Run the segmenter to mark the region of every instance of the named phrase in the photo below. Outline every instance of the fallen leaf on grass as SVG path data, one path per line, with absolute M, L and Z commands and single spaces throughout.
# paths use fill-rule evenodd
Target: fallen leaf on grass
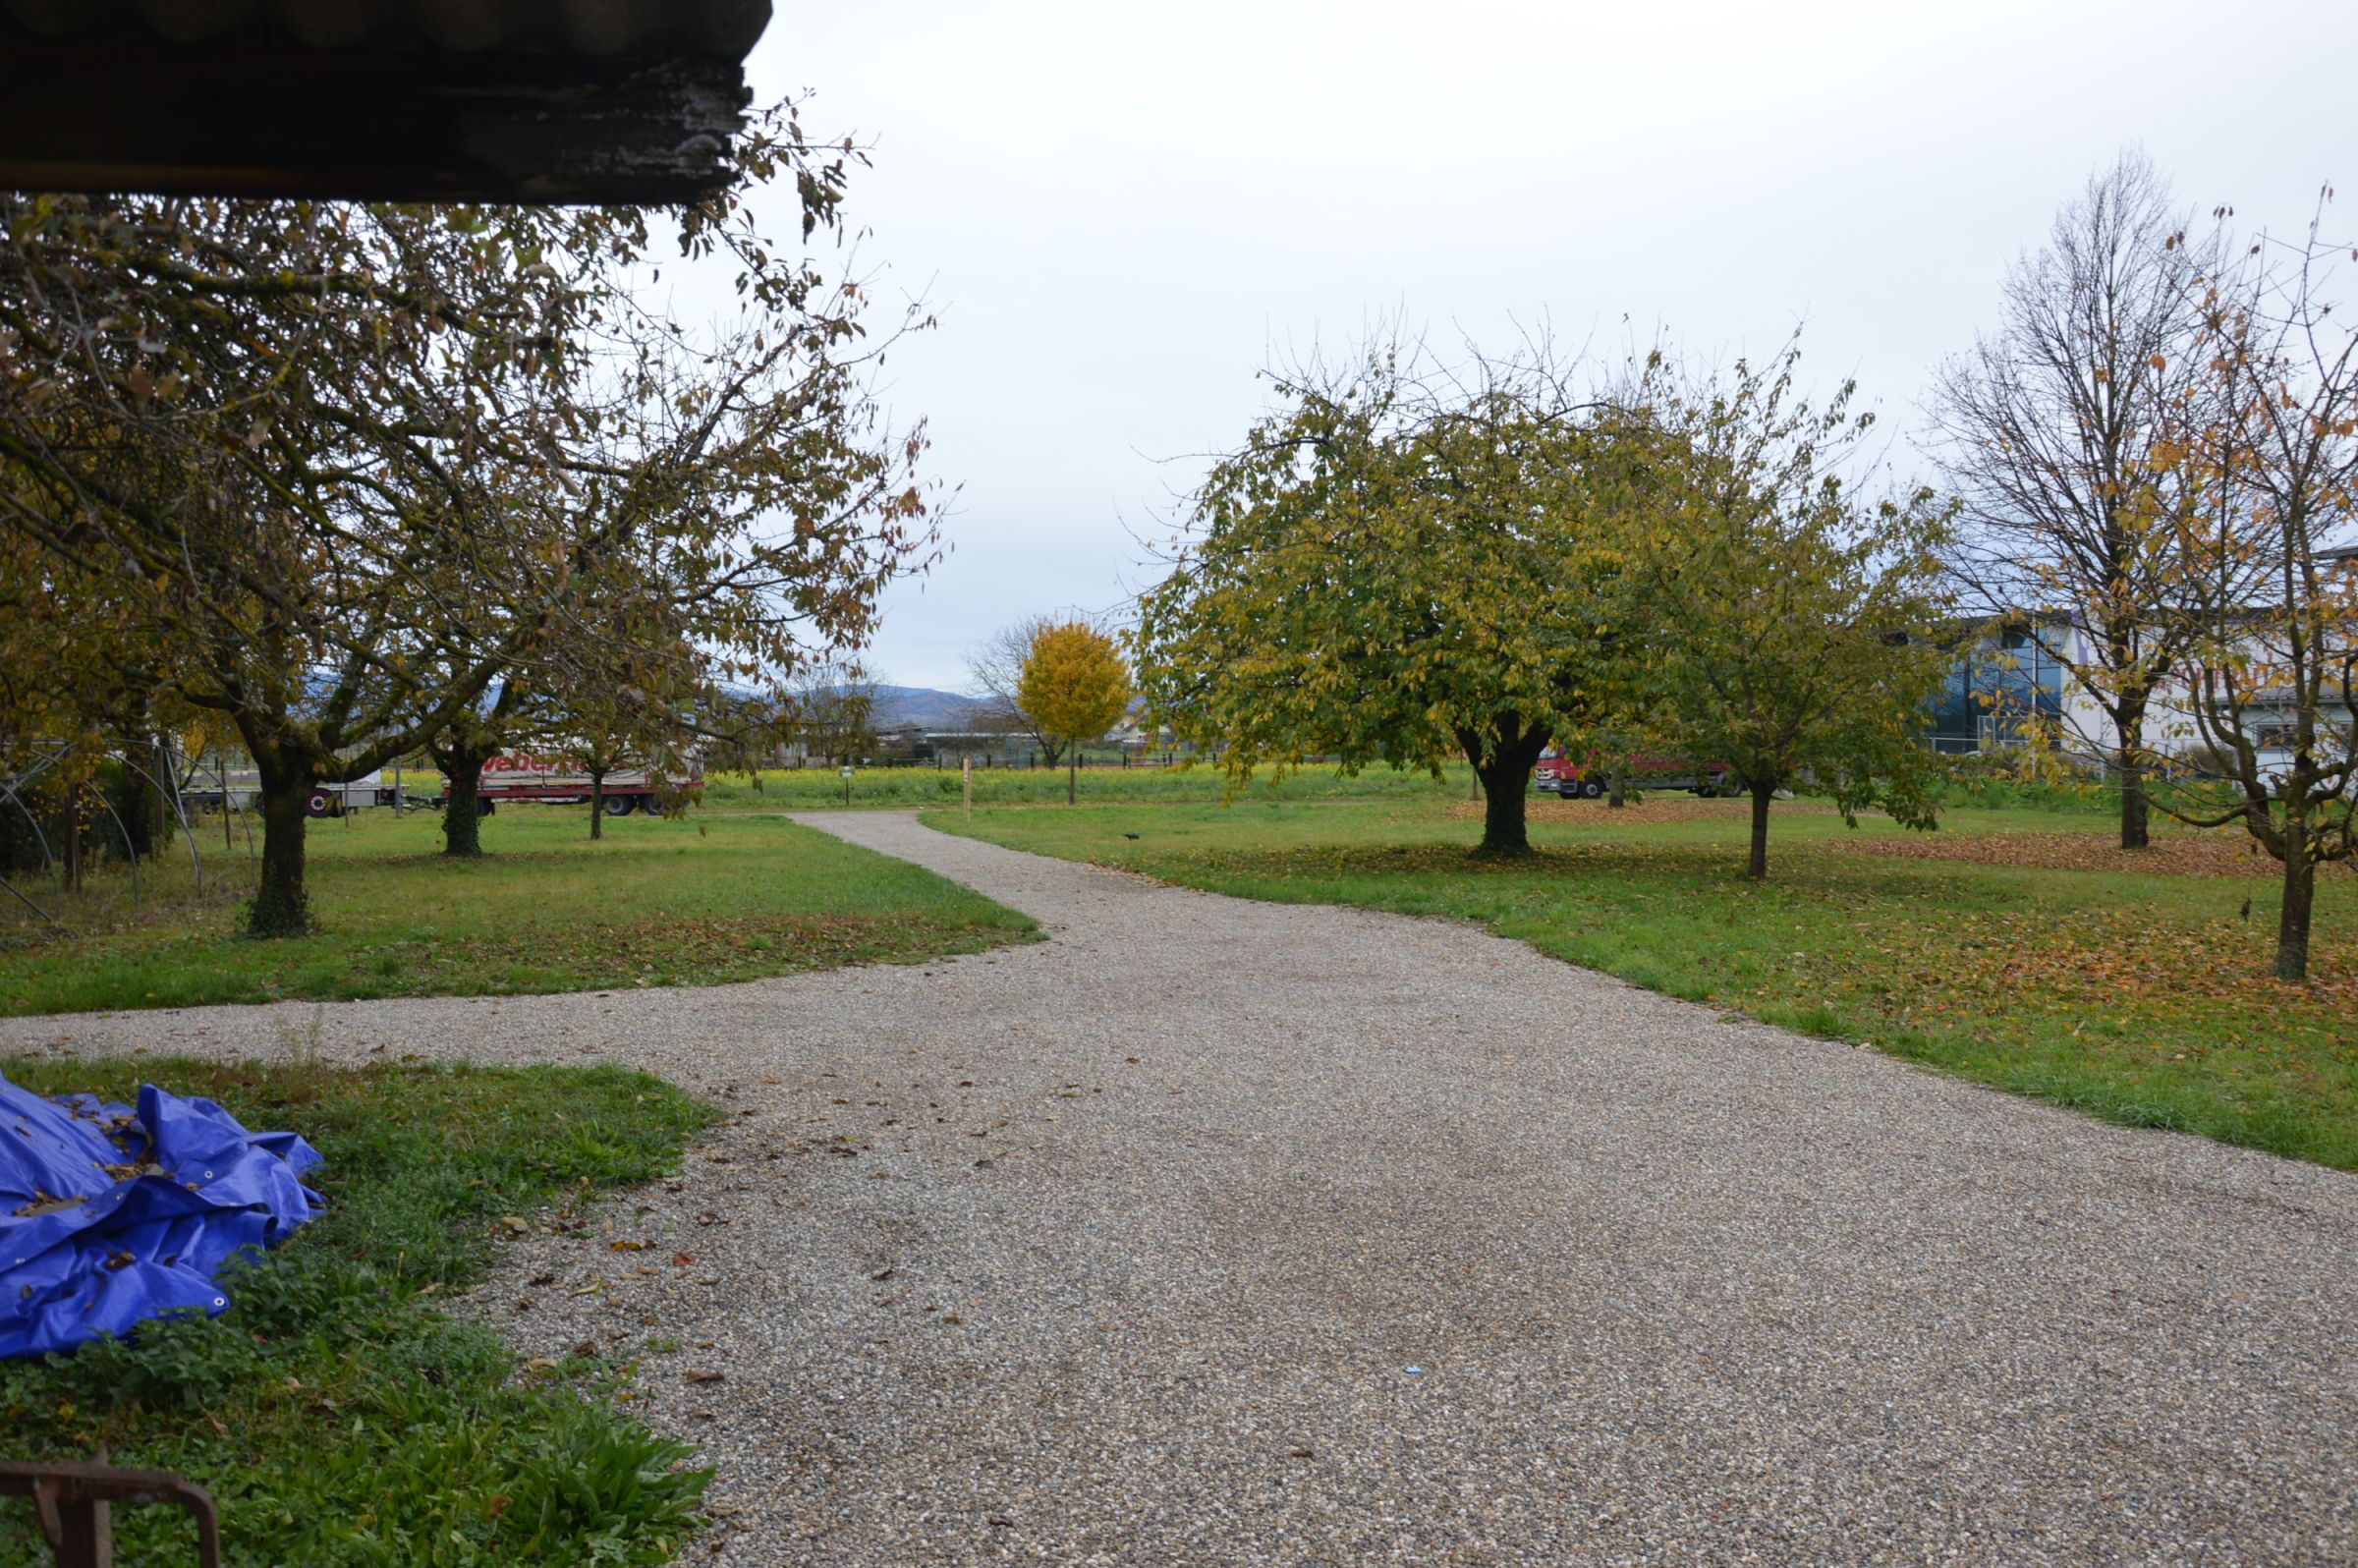
M 1890 858 L 2096 872 L 2206 877 L 2236 876 L 2281 877 L 2281 865 L 2262 852 L 2248 834 L 2219 832 L 2163 832 L 2143 850 L 2121 850 L 2115 836 L 2102 831 L 2036 831 L 1944 833 L 1846 838 L 1839 841 L 1848 851 Z

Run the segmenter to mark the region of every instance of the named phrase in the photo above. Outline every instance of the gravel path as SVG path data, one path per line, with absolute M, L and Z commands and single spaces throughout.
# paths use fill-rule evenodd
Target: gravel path
M 870 968 L 719 988 L 30 1020 L 0 1025 L 0 1047 L 271 1049 L 317 1018 L 325 1053 L 640 1063 L 735 1112 L 676 1183 L 610 1209 L 589 1234 L 518 1241 L 483 1302 L 533 1354 L 587 1340 L 643 1357 L 647 1419 L 705 1446 L 727 1527 L 695 1549 L 724 1563 L 2358 1562 L 2358 1179 L 2182 1137 L 2119 1130 L 1635 989 L 1457 925 L 1207 896 L 931 833 L 903 813 L 809 817 L 825 830 L 927 866 L 1043 920 L 1050 942 L 926 965 Z

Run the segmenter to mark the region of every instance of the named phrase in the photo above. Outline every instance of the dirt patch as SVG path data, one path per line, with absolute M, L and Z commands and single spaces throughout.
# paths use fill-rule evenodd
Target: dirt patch
M 2121 851 L 2113 834 L 2105 831 L 2042 831 L 1956 834 L 1937 833 L 1850 840 L 1846 847 L 1858 853 L 1907 859 L 1963 862 L 1983 865 L 2103 872 L 2218 877 L 2227 876 L 2277 877 L 2282 868 L 2245 833 L 2214 832 L 2164 832 L 2143 851 Z

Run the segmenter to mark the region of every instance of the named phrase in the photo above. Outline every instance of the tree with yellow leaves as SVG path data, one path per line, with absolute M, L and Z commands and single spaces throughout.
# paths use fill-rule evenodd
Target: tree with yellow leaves
M 1042 735 L 1068 747 L 1068 805 L 1077 800 L 1077 761 L 1081 745 L 1107 732 L 1126 712 L 1133 691 L 1130 671 L 1112 639 L 1083 621 L 1042 625 L 1034 636 L 1023 666 L 1018 691 L 1020 707 L 1039 727 Z

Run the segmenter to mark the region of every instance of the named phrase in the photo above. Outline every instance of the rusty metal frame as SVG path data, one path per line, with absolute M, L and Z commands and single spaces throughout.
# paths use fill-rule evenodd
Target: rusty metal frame
M 221 1558 L 217 1510 L 208 1493 L 176 1474 L 117 1468 L 104 1463 L 65 1462 L 57 1463 L 0 1463 L 0 1496 L 30 1496 L 57 1568 L 109 1568 L 113 1561 L 111 1504 L 170 1504 L 188 1510 L 196 1520 L 199 1568 L 220 1568 Z

